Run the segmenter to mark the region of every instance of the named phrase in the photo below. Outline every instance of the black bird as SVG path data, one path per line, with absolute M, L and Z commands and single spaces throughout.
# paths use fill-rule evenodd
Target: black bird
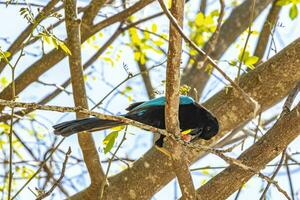
M 218 133 L 219 127 L 217 119 L 207 110 L 199 104 L 194 101 L 191 97 L 185 96 L 180 96 L 179 116 L 180 128 L 183 133 L 182 138 L 185 142 L 190 142 L 199 139 L 209 140 Z M 166 102 L 165 97 L 159 97 L 149 101 L 133 103 L 126 110 L 129 112 L 121 116 L 161 129 L 165 129 L 165 104 Z M 95 131 L 107 129 L 122 125 L 125 125 L 121 122 L 100 119 L 95 117 L 93 118 L 86 118 L 64 122 L 53 126 L 55 135 L 61 135 L 65 137 L 81 131 Z M 155 144 L 159 147 L 163 147 L 163 137 L 162 134 Z

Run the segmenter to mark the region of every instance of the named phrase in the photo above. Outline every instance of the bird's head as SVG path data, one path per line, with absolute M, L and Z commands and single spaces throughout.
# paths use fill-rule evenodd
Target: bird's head
M 188 133 L 186 134 L 182 134 L 181 138 L 186 142 L 192 142 L 197 140 L 200 139 L 208 140 L 215 136 L 218 133 L 219 129 L 219 125 L 217 119 L 209 113 L 209 115 L 207 119 L 205 124 L 199 127 L 192 130 Z

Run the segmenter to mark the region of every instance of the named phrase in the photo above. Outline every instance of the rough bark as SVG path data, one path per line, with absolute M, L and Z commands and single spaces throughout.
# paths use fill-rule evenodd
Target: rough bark
M 252 0 L 246 0 L 239 6 L 233 10 L 231 14 L 228 18 L 224 23 L 221 28 L 217 43 L 217 48 L 211 51 L 210 56 L 214 59 L 218 60 L 230 46 L 240 35 L 244 30 L 246 30 L 249 24 L 249 16 L 250 16 Z M 195 62 L 192 66 L 185 69 L 182 78 L 182 84 L 186 84 L 193 88 L 196 88 L 200 96 L 210 76 L 204 70 L 204 68 L 198 69 L 198 64 L 200 67 L 203 63 L 201 62 L 203 58 L 202 56 L 197 56 Z M 256 2 L 254 13 L 254 19 L 264 10 L 271 1 L 272 0 L 262 0 Z M 206 44 L 203 49 L 207 52 L 208 45 L 210 44 Z
M 65 5 L 66 27 L 68 39 L 68 45 L 72 53 L 69 57 L 69 62 L 74 102 L 76 107 L 80 107 L 88 109 L 87 96 L 86 97 L 83 69 L 81 63 L 81 48 L 80 25 L 80 21 L 77 17 L 76 0 L 65 0 Z M 105 176 L 103 171 L 101 165 L 97 150 L 93 139 L 90 133 L 84 132 L 78 134 L 78 138 L 84 161 L 88 170 L 91 181 L 90 187 L 93 192 L 91 197 L 95 197 L 99 191 L 99 186 L 105 183 Z M 89 116 L 81 113 L 76 113 L 76 118 L 84 118 Z
M 240 82 L 240 86 L 256 100 L 261 106 L 261 111 L 265 110 L 279 101 L 286 96 L 300 78 L 300 73 L 299 69 L 300 63 L 300 56 L 298 52 L 300 51 L 300 39 L 298 39 L 288 46 L 268 61 L 260 65 L 256 69 L 241 77 Z M 135 195 L 141 199 L 148 199 L 175 177 L 172 171 L 172 164 L 165 155 L 163 155 L 154 148 L 151 148 L 144 156 L 134 163 L 132 167 L 110 178 L 110 186 L 105 194 L 107 199 L 117 199 L 128 194 L 133 191 Z M 219 92 L 206 102 L 204 106 L 210 110 L 216 115 L 220 123 L 220 132 L 213 140 L 206 142 L 202 144 L 213 145 L 227 132 L 253 117 L 253 113 L 252 106 L 250 106 L 241 98 L 230 90 L 228 93 L 224 91 Z M 201 154 L 186 150 L 186 155 L 191 161 L 195 161 Z
M 180 75 L 180 68 L 182 49 L 182 39 L 181 35 L 177 30 L 175 26 L 171 23 L 170 23 L 168 56 L 168 60 L 166 74 L 166 96 L 165 117 L 166 131 L 176 135 L 180 135 L 179 120 L 178 112 L 179 108 L 179 103 Z M 188 199 L 192 200 L 196 198 L 195 191 L 192 179 L 189 169 L 187 160 L 185 156 L 184 148 L 180 144 L 173 140 L 169 141 L 167 149 L 171 152 L 172 164 L 172 169 L 175 173 L 177 177 L 181 191 L 183 199 Z M 184 0 L 172 0 L 171 12 L 180 27 L 182 27 L 183 23 L 184 5 Z
M 245 165 L 250 166 L 258 172 L 264 168 L 266 164 L 267 164 L 279 155 L 288 145 L 290 143 L 299 136 L 300 132 L 300 103 L 293 111 L 285 116 L 279 121 L 256 143 L 240 155 L 238 159 Z M 243 169 L 235 165 L 230 165 L 230 166 L 210 180 L 210 181 L 198 189 L 198 199 L 219 199 L 226 199 L 233 193 L 245 184 L 251 177 L 256 174 L 252 171 Z M 226 187 L 223 185 L 226 184 Z
M 10 52 L 11 55 L 13 55 L 18 51 L 19 51 L 22 45 L 32 32 L 35 26 L 34 24 L 29 24 L 25 29 L 10 46 L 7 51 Z M 43 9 L 40 13 L 36 16 L 35 21 L 40 22 L 43 18 L 49 14 L 49 13 L 59 1 L 57 0 L 51 0 Z M 3 60 L 1 61 L 0 62 L 0 74 L 4 68 L 6 64 L 7 63 Z
M 22 74 L 17 77 L 15 81 L 16 91 L 16 95 L 17 95 L 30 85 L 30 84 L 34 82 L 44 73 L 59 62 L 66 56 L 65 53 L 60 50 L 53 50 L 46 54 L 40 59 L 38 60 L 25 70 Z M 106 19 L 91 27 L 84 26 L 80 29 L 82 34 L 81 41 L 83 42 L 91 36 L 102 29 L 108 26 L 117 22 L 122 21 L 133 14 L 154 1 L 155 0 L 141 0 L 129 8 L 114 15 Z M 0 98 L 5 100 L 11 99 L 11 85 L 8 85 L 0 94 Z

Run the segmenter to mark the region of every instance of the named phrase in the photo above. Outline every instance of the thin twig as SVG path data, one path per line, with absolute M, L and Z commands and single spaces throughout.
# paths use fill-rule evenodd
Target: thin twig
M 292 179 L 288 164 L 288 161 L 289 159 L 287 155 L 285 159 L 285 163 L 287 174 L 288 180 L 290 189 L 290 193 L 292 198 L 292 200 L 294 200 L 294 192 Z
M 109 171 L 111 167 L 112 162 L 116 156 L 116 155 L 124 141 L 126 140 L 127 131 L 127 127 L 126 125 L 123 136 L 119 144 L 116 149 L 113 153 L 111 158 L 109 159 L 108 164 L 105 175 L 105 183 L 102 183 L 101 185 L 100 200 L 103 198 L 103 195 L 105 187 L 106 186 L 108 185 L 108 181 L 107 179 Z
M 57 180 L 49 190 L 49 191 L 46 192 L 37 197 L 36 200 L 40 200 L 45 198 L 51 194 L 54 190 L 60 183 L 64 176 L 65 172 L 68 159 L 69 158 L 72 151 L 71 152 L 71 147 L 69 147 L 67 153 L 65 154 L 65 158 L 63 164 L 61 174 L 59 178 Z
M 54 153 L 62 143 L 63 142 L 65 138 L 62 138 L 60 141 L 50 153 L 48 157 L 43 161 L 38 169 L 26 182 L 16 193 L 11 199 L 12 200 L 16 198 L 20 193 L 33 179 L 38 173 L 39 175 L 39 173 L 46 164 L 49 159 L 51 158 Z
M 247 47 L 247 45 L 249 41 L 250 37 L 252 33 L 252 20 L 253 22 L 255 8 L 256 0 L 252 0 L 252 5 L 250 15 L 249 21 L 248 32 L 247 36 L 243 49 L 241 57 L 238 68 L 237 78 L 236 80 L 238 85 L 239 83 L 240 76 L 242 65 L 244 58 Z
M 149 68 L 145 70 L 140 72 L 133 75 L 134 74 L 128 74 L 128 76 L 122 81 L 117 85 L 101 99 L 96 105 L 91 108 L 91 110 L 93 110 L 97 107 L 103 103 L 106 98 L 122 85 L 129 80 L 138 76 L 145 73 L 149 73 L 147 72 L 149 71 L 164 64 L 166 61 L 166 60 L 162 62 Z
M 226 80 L 230 82 L 233 87 L 242 94 L 246 101 L 252 105 L 254 109 L 253 115 L 255 116 L 260 107 L 260 106 L 257 101 L 256 101 L 250 96 L 233 81 L 232 81 L 230 77 L 226 75 L 223 71 L 210 56 L 209 56 L 192 41 L 186 35 L 183 31 L 181 27 L 177 24 L 176 20 L 173 16 L 169 11 L 166 6 L 163 0 L 158 0 L 158 3 L 159 1 L 161 7 L 165 13 L 168 17 L 171 23 L 175 26 L 177 30 L 188 44 L 189 44 L 200 54 L 204 56 L 207 56 L 208 61 Z
M 272 176 L 271 175 L 271 180 L 275 180 L 274 179 L 279 171 L 283 163 L 285 157 L 286 149 L 285 149 L 282 154 L 281 158 Z M 261 195 L 260 200 L 263 200 L 264 199 L 267 192 L 271 184 L 271 182 L 268 182 L 267 185 L 264 190 L 262 194 Z

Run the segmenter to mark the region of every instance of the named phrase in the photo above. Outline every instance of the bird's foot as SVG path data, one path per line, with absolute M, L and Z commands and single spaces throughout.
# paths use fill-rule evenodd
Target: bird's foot
M 159 151 L 166 155 L 167 157 L 171 158 L 172 156 L 170 152 L 170 150 L 169 152 L 166 148 L 157 146 L 156 144 L 155 147 L 158 151 Z

